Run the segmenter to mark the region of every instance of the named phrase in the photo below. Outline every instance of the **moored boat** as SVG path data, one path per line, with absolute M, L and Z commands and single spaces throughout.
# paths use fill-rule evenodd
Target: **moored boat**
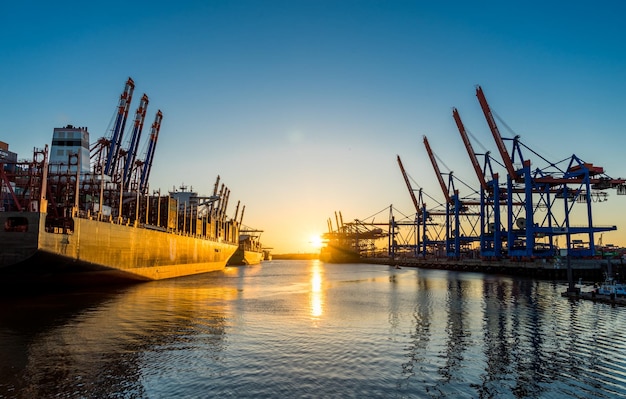
M 228 262 L 228 265 L 256 265 L 261 263 L 265 255 L 260 239 L 260 234 L 263 230 L 253 230 L 249 229 L 245 230 L 242 229 L 239 238 L 239 246 L 231 258 Z
M 626 296 L 626 284 L 617 282 L 614 278 L 608 277 L 596 288 L 595 288 L 594 292 L 599 295 L 614 296 Z

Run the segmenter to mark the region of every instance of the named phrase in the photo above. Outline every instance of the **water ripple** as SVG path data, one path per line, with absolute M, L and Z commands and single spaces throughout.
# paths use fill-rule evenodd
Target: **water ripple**
M 289 397 L 448 398 L 626 397 L 626 344 L 623 331 L 626 324 L 625 309 L 587 302 L 568 301 L 559 296 L 565 285 L 546 282 L 475 274 L 366 265 L 328 265 L 316 261 L 274 262 L 256 267 L 229 268 L 223 272 L 146 284 L 109 292 L 41 298 L 0 304 L 0 398 L 11 397 L 203 397 L 264 398 Z

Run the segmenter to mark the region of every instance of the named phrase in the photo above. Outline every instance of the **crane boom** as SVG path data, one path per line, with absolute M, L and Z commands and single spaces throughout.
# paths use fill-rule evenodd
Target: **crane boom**
M 477 85 L 476 94 L 486 119 L 495 141 L 508 173 L 511 179 L 515 180 L 518 176 L 513 164 L 510 156 L 507 150 L 501 135 L 500 134 L 494 118 L 481 87 Z
M 424 143 L 425 147 L 434 169 L 439 183 L 446 199 L 446 203 L 452 203 L 452 201 L 445 182 L 431 148 L 429 144 L 426 136 L 424 136 Z
M 464 143 L 474 169 L 480 184 L 483 190 L 487 191 L 488 187 L 484 175 L 472 146 L 457 109 L 453 107 L 453 117 L 456 123 L 462 139 Z
M 130 189 L 130 184 L 133 166 L 135 162 L 138 147 L 143 127 L 148 104 L 149 100 L 147 95 L 143 94 L 137 109 L 130 143 L 126 155 L 123 173 L 123 180 L 124 186 L 127 190 Z
M 233 219 L 235 221 L 237 221 L 238 215 L 239 214 L 240 200 L 238 200 L 236 207 L 235 213 Z
M 243 219 L 245 211 L 245 204 L 242 209 L 241 215 L 239 221 L 239 226 L 242 226 Z
M 397 155 L 397 160 L 402 174 L 410 194 L 413 203 L 416 210 L 418 214 L 421 214 L 421 210 L 419 206 L 418 201 L 413 190 L 407 174 L 404 168 L 401 160 L 399 155 Z
M 123 93 L 121 94 L 118 106 L 118 110 L 113 132 L 110 139 L 109 148 L 104 173 L 109 176 L 113 175 L 115 171 L 111 169 L 117 165 L 122 139 L 122 137 L 126 122 L 135 85 L 133 80 L 129 77 L 125 85 Z
M 162 113 L 159 109 L 156 114 L 155 119 L 152 125 L 150 137 L 149 141 L 149 145 L 146 156 L 144 160 L 143 169 L 141 175 L 139 191 L 145 192 L 150 174 L 151 169 L 160 129 L 162 118 L 163 117 Z

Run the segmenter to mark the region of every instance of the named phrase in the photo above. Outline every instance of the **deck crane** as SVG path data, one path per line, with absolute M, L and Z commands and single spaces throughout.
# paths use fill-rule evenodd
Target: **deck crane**
M 245 211 L 245 204 L 242 209 L 241 215 L 238 223 L 239 226 L 242 226 L 243 219 Z
M 157 145 L 160 128 L 163 115 L 159 109 L 156 114 L 155 119 L 152 125 L 148 144 L 148 148 L 144 157 L 143 163 L 141 166 L 141 173 L 139 187 L 139 191 L 142 193 L 146 193 L 148 188 L 148 182 L 154 157 L 156 146 Z
M 123 93 L 121 94 L 118 106 L 118 110 L 112 135 L 108 141 L 109 142 L 108 153 L 104 170 L 104 174 L 110 176 L 114 176 L 116 171 L 114 169 L 117 165 L 123 135 L 133 93 L 135 86 L 134 81 L 129 77 L 125 85 Z
M 493 172 L 490 161 L 489 152 L 485 153 L 485 162 L 482 170 L 470 141 L 466 130 L 457 109 L 453 107 L 453 116 L 462 139 L 475 172 L 481 188 L 480 195 L 480 218 L 481 222 L 480 233 L 480 245 L 481 257 L 489 258 L 492 257 L 498 258 L 501 256 L 502 246 L 500 207 L 501 202 L 499 189 L 498 174 Z M 487 181 L 485 177 L 485 173 L 488 169 L 491 173 L 491 180 Z
M 219 196 L 218 195 L 218 189 L 220 180 L 220 176 L 218 175 L 216 179 L 216 181 L 214 185 L 214 190 L 212 195 L 215 197 Z M 215 202 L 211 202 L 210 207 L 210 213 L 211 217 L 214 217 L 214 209 L 216 209 Z
M 134 121 L 130 143 L 128 148 L 123 155 L 125 155 L 124 166 L 122 178 L 123 186 L 127 191 L 130 190 L 131 175 L 132 175 L 140 139 L 143 127 L 149 101 L 147 94 L 143 94 L 136 112 L 135 120 Z
M 234 215 L 233 220 L 237 221 L 237 219 L 239 215 L 240 200 L 238 200 L 235 211 Z
M 224 206 L 222 210 L 221 219 L 223 219 L 225 218 L 229 200 L 231 190 L 229 189 L 228 188 L 225 194 L 226 198 L 224 204 Z

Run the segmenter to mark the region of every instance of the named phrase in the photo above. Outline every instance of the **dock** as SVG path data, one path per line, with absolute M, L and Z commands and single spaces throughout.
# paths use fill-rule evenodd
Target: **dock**
M 508 260 L 488 261 L 477 259 L 469 259 L 455 260 L 444 258 L 407 258 L 373 257 L 371 258 L 361 258 L 361 262 L 365 263 L 404 267 L 416 267 L 420 268 L 470 272 L 477 272 L 489 274 L 500 274 L 550 280 L 567 280 L 567 264 L 560 263 L 545 262 L 541 260 L 524 262 Z M 572 262 L 571 267 L 576 280 L 581 278 L 588 281 L 599 281 L 603 279 L 603 274 L 607 267 L 607 262 L 599 260 L 582 260 Z

